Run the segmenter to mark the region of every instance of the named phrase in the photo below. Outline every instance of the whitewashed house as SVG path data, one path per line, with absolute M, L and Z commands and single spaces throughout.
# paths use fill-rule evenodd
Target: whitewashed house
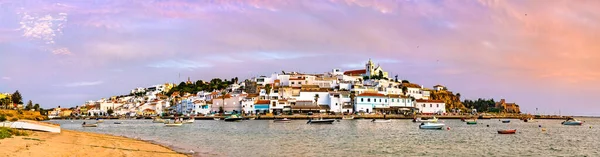
M 419 112 L 423 114 L 442 114 L 446 113 L 445 104 L 446 103 L 442 100 L 431 100 L 417 99 L 416 102 L 416 108 L 418 108 Z

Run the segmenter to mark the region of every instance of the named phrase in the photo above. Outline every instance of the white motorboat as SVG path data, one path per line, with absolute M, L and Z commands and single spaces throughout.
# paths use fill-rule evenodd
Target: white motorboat
M 388 123 L 392 121 L 391 119 L 383 119 L 385 120 L 378 119 L 374 119 L 370 122 L 377 123 Z
M 419 117 L 414 119 L 413 118 L 413 122 L 420 123 L 424 123 L 422 122 L 429 123 L 437 123 L 438 121 L 439 120 L 435 117 L 434 117 L 431 119 L 424 120 Z
M 220 118 L 212 118 L 215 120 L 220 120 Z
M 307 124 L 334 124 L 332 123 L 336 121 L 333 119 L 326 119 L 312 120 L 312 119 L 308 121 Z
M 191 118 L 182 122 L 185 124 L 189 124 L 194 123 L 195 119 L 193 118 Z
M 443 129 L 443 128 L 445 125 L 446 124 L 438 123 L 420 123 L 422 124 L 418 127 L 421 129 Z
M 96 127 L 99 125 L 97 124 L 82 124 L 82 127 Z

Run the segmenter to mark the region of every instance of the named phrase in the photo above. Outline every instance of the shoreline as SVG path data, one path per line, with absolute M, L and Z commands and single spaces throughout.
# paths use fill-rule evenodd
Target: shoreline
M 439 119 L 469 119 L 473 118 L 484 119 L 521 119 L 525 117 L 533 117 L 536 119 L 564 119 L 568 117 L 589 118 L 598 118 L 600 117 L 586 116 L 569 116 L 547 115 L 542 115 L 538 116 L 534 115 L 488 115 L 484 116 L 474 115 L 418 115 L 408 116 L 402 115 L 392 114 L 390 115 L 385 115 L 385 119 L 412 119 L 415 117 L 419 117 L 430 118 L 435 117 Z M 262 115 L 244 116 L 245 119 L 250 118 L 254 118 L 257 120 L 269 120 L 285 118 L 292 119 L 301 119 L 306 120 L 315 118 L 334 119 L 343 119 L 341 117 L 352 116 L 356 119 L 384 119 L 384 115 L 380 114 L 371 114 L 367 115 L 275 115 Z M 112 117 L 76 117 L 72 118 L 68 117 L 62 117 L 58 118 L 54 118 L 51 120 L 55 120 L 78 119 L 83 120 L 87 118 L 93 119 L 97 118 L 106 119 L 124 119 L 126 118 Z M 205 116 L 185 117 L 184 115 L 183 119 L 193 118 L 197 120 L 212 120 L 215 118 L 224 118 L 227 116 Z M 151 119 L 154 117 L 146 116 L 144 117 L 132 117 L 126 119 Z M 175 119 L 171 115 L 166 117 L 160 117 L 166 119 Z
M 106 134 L 78 131 L 64 129 L 59 133 L 38 132 L 30 131 L 30 136 L 14 136 L 11 138 L 7 138 L 0 140 L 0 156 L 112 156 L 118 154 L 118 156 L 166 156 L 179 157 L 192 156 L 196 154 L 186 153 L 164 145 L 157 142 Z

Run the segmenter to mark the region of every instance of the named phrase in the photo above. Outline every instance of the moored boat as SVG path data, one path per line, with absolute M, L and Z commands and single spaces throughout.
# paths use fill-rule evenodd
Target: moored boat
M 332 119 L 324 119 L 314 120 L 310 119 L 307 123 L 308 124 L 334 124 L 332 123 L 336 120 Z
M 155 123 L 166 123 L 167 121 L 158 117 L 157 117 L 155 118 L 154 118 L 152 122 Z
M 467 121 L 466 124 L 470 125 L 474 125 L 477 124 L 477 121 Z
M 510 120 L 502 120 L 502 123 L 510 123 Z
M 114 124 L 122 124 L 122 122 L 114 122 Z
M 177 127 L 182 126 L 183 123 L 166 123 L 165 126 L 168 127 Z
M 243 120 L 243 118 L 236 115 L 232 115 L 230 116 L 225 118 L 224 120 L 227 122 L 234 122 Z
M 523 120 L 525 122 L 530 122 L 528 123 L 534 122 L 536 121 L 532 118 L 528 118 Z
M 498 134 L 515 134 L 516 133 L 516 129 L 510 129 L 506 130 L 498 130 Z
M 182 122 L 185 124 L 189 124 L 194 123 L 195 119 L 193 118 L 191 118 Z
M 391 119 L 386 119 L 382 120 L 380 119 L 378 120 L 374 119 L 370 122 L 377 123 L 388 123 L 392 121 Z
M 566 125 L 581 125 L 584 123 L 580 121 L 573 118 L 568 118 L 567 120 L 562 122 L 561 124 Z
M 284 119 L 274 119 L 273 122 L 283 123 L 287 123 L 291 122 L 291 120 L 286 118 L 282 118 Z
M 429 123 L 437 123 L 438 121 L 439 120 L 435 117 L 434 117 L 431 119 L 423 120 L 422 118 L 418 117 L 419 118 L 415 118 L 414 117 L 413 122 L 418 123 L 422 123 L 424 122 Z
M 341 118 L 344 120 L 353 120 L 354 118 L 354 116 L 345 116 Z
M 220 118 L 213 118 L 213 120 L 220 120 Z
M 439 123 L 421 123 L 419 126 L 420 129 L 444 129 L 442 128 L 446 125 L 445 124 Z
M 105 121 L 101 119 L 99 119 L 95 122 L 98 123 L 103 123 Z
M 82 124 L 82 127 L 96 127 L 99 125 L 97 124 Z

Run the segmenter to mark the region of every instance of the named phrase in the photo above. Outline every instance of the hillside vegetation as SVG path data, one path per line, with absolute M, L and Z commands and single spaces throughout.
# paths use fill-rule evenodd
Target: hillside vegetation
M 460 100 L 460 94 L 458 94 L 456 95 L 449 91 L 441 90 L 443 91 L 431 91 L 430 96 L 432 100 L 443 100 L 446 104 L 446 109 L 447 111 L 451 111 L 451 109 L 457 108 L 463 110 L 461 111 L 466 111 L 467 109 L 462 103 Z
M 37 121 L 48 120 L 50 119 L 46 116 L 42 115 L 37 111 L 33 111 L 15 110 L 0 110 L 0 121 L 4 120 L 4 119 L 9 121 L 26 120 L 35 120 Z

